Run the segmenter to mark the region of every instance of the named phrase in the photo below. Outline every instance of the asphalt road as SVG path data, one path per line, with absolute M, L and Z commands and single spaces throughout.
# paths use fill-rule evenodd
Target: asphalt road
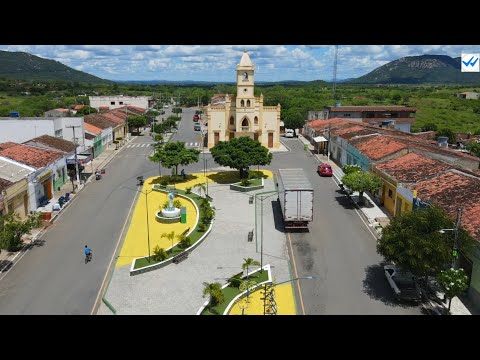
M 6 275 L 0 282 L 0 314 L 90 314 L 108 267 L 132 203 L 137 194 L 143 196 L 135 191 L 121 188 L 125 187 L 136 188 L 136 177 L 141 174 L 146 177 L 158 174 L 158 166 L 148 161 L 145 157 L 152 152 L 151 146 L 131 147 L 127 144 L 107 166 L 106 173 L 102 179 L 88 184 L 56 221 L 51 225 L 38 242 Z M 93 249 L 93 260 L 85 265 L 83 249 L 86 243 Z M 153 142 L 149 136 L 140 136 L 130 144 Z
M 194 131 L 194 127 L 193 116 L 197 108 L 183 108 L 181 120 L 178 124 L 178 130 L 172 137 L 171 141 L 181 141 L 186 143 L 186 147 L 193 148 L 200 148 L 202 141 L 202 133 L 199 131 Z M 204 128 L 202 119 L 199 123 L 202 125 L 202 130 Z
M 316 280 L 300 280 L 301 289 L 305 314 L 388 314 L 409 315 L 422 313 L 419 306 L 397 303 L 383 273 L 381 262 L 383 258 L 376 253 L 376 241 L 347 198 L 338 191 L 338 187 L 332 178 L 320 177 L 316 172 L 317 160 L 302 149 L 303 145 L 296 139 L 281 139 L 293 151 L 286 153 L 276 153 L 270 167 L 273 171 L 282 168 L 303 168 L 314 188 L 314 220 L 309 228 L 309 232 L 293 233 L 288 234 L 292 245 L 295 267 L 299 277 L 311 275 L 315 276 Z M 281 217 L 281 211 L 275 201 L 270 205 Z M 303 311 L 299 301 L 297 301 L 299 315 Z M 298 289 L 295 284 L 298 299 Z

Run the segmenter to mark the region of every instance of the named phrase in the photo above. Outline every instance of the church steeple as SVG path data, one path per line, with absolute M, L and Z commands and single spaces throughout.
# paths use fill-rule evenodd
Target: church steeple
M 254 98 L 254 65 L 251 60 L 247 52 L 245 51 L 242 56 L 240 62 L 237 66 L 237 99 L 250 99 L 250 103 L 253 104 Z M 237 104 L 238 107 L 241 104 Z

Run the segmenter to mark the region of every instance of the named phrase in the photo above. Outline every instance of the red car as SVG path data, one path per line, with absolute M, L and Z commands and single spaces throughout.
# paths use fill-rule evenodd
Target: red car
M 198 122 L 199 121 L 199 117 L 196 113 L 193 117 L 193 121 L 196 122 Z
M 319 165 L 317 171 L 321 176 L 330 176 L 330 178 L 333 174 L 332 167 L 328 164 L 324 163 L 324 164 Z

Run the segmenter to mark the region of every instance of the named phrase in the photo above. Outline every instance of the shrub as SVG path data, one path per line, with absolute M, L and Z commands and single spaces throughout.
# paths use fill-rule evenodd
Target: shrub
M 161 185 L 165 187 L 166 186 L 169 184 L 169 179 L 165 177 L 166 178 L 162 178 L 160 182 Z
M 160 248 L 159 245 L 156 245 L 153 250 L 153 254 L 152 259 L 153 257 L 154 261 L 162 261 L 166 259 L 168 255 L 167 254 L 164 248 Z
M 251 181 L 248 179 L 243 179 L 240 183 L 241 186 L 246 187 L 250 186 L 251 185 Z
M 361 167 L 358 165 L 347 165 L 349 164 L 342 166 L 342 171 L 343 171 L 345 175 L 355 172 L 362 171 Z
M 202 222 L 198 224 L 197 229 L 198 232 L 205 232 L 207 228 L 205 224 Z
M 242 283 L 241 276 L 242 278 L 242 273 L 238 273 L 240 274 L 237 274 L 228 279 L 228 282 L 230 282 L 230 286 L 238 288 L 241 284 Z
M 178 245 L 180 248 L 185 249 L 191 246 L 191 240 L 189 236 L 182 235 L 182 236 Z
M 185 194 L 190 194 L 191 192 L 192 187 L 186 187 L 185 192 L 187 193 Z

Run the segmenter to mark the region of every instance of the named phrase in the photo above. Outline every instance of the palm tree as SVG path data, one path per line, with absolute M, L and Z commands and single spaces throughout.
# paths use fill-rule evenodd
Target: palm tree
M 199 183 L 195 185 L 194 184 L 194 188 L 198 188 L 200 192 L 200 197 L 203 190 L 204 193 L 206 193 L 206 187 L 205 183 Z
M 204 282 L 203 297 L 209 295 L 211 299 L 211 305 L 214 306 L 224 301 L 224 295 L 221 288 L 221 284 L 217 282 L 213 283 L 210 283 Z
M 166 238 L 172 242 L 172 246 L 170 250 L 170 253 L 174 252 L 173 251 L 173 241 L 175 238 L 175 233 L 176 232 L 172 231 L 169 233 L 163 233 L 161 236 L 161 238 Z
M 245 259 L 244 257 L 245 262 L 242 265 L 242 269 L 247 271 L 247 279 L 248 281 L 249 271 L 249 267 L 254 266 L 259 266 L 260 264 L 259 262 L 251 258 L 250 258 Z
M 239 290 L 242 292 L 247 291 L 247 298 L 249 297 L 250 291 L 249 292 L 250 288 L 251 288 L 256 285 L 256 282 L 251 280 L 246 279 L 248 280 L 242 280 L 240 286 L 239 285 Z

